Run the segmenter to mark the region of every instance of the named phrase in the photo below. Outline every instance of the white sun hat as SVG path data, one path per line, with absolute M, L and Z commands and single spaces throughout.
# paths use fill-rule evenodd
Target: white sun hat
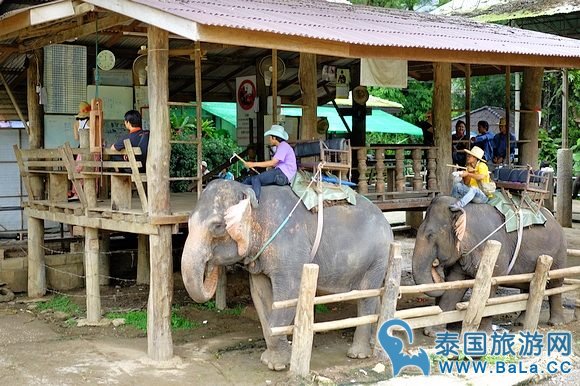
M 288 140 L 289 136 L 287 132 L 285 130 L 281 125 L 272 125 L 270 129 L 264 133 L 264 137 L 269 136 L 275 136 L 281 138 L 285 140 Z

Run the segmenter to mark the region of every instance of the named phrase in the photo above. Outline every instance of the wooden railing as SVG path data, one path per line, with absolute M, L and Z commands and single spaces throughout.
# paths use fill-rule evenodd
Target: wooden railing
M 357 154 L 357 160 L 356 169 L 359 173 L 357 191 L 369 198 L 383 209 L 405 209 L 413 198 L 425 197 L 425 204 L 419 206 L 426 206 L 438 191 L 438 182 L 436 176 L 437 163 L 436 161 L 438 148 L 418 145 L 375 145 L 368 147 L 353 147 Z M 411 206 L 416 207 L 416 201 Z

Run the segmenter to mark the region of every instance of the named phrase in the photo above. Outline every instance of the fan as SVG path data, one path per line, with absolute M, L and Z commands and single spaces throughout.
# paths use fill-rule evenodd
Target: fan
M 147 55 L 139 55 L 133 63 L 132 70 L 134 75 L 134 79 L 138 79 L 139 85 L 143 86 L 146 85 L 147 77 Z
M 327 117 L 318 117 L 317 123 L 317 127 L 316 129 L 318 134 L 323 135 L 328 131 L 329 127 L 329 122 Z
M 265 84 L 267 87 L 271 85 L 273 67 L 272 64 L 272 56 L 268 55 L 261 59 L 258 67 L 260 73 L 264 79 Z M 282 59 L 277 55 L 277 80 L 281 79 L 285 73 L 286 66 Z

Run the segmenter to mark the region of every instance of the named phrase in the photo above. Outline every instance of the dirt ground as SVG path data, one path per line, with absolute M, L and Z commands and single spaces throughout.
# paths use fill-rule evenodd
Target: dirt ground
M 179 314 L 200 324 L 199 328 L 173 331 L 174 359 L 165 363 L 153 363 L 147 356 L 147 338 L 145 333 L 130 326 L 78 327 L 57 313 L 37 311 L 36 304 L 21 296 L 13 302 L 0 304 L 0 385 L 35 385 L 39 384 L 62 385 L 94 384 L 119 385 L 178 385 L 182 384 L 207 385 L 283 385 L 296 384 L 297 380 L 289 378 L 288 372 L 272 372 L 259 361 L 265 346 L 259 321 L 251 303 L 246 272 L 237 270 L 228 276 L 228 307 L 243 305 L 243 311 L 239 316 L 198 307 L 191 301 L 182 285 L 179 273 L 175 275 L 174 304 L 181 306 Z M 391 370 L 376 372 L 378 361 L 374 359 L 354 360 L 347 357 L 346 352 L 352 340 L 354 328 L 315 335 L 310 374 L 321 384 L 327 381 L 331 384 L 377 384 L 386 379 Z M 146 309 L 148 286 L 101 287 L 103 312 L 126 310 Z M 331 304 L 328 311 L 316 314 L 316 321 L 334 320 L 356 315 L 355 304 L 348 303 L 343 305 Z M 565 301 L 567 324 L 560 328 L 573 332 L 576 352 L 580 352 L 580 322 L 573 321 L 574 305 L 573 295 L 566 295 Z M 577 385 L 580 378 L 580 371 L 577 361 L 571 374 L 556 376 L 540 382 L 546 385 Z M 410 258 L 415 239 L 399 233 L 396 239 L 401 242 L 404 260 L 403 271 L 410 271 Z M 432 304 L 434 300 L 424 297 L 402 298 L 399 303 L 404 308 Z M 580 249 L 580 224 L 576 223 L 576 229 L 569 233 L 570 247 Z M 84 289 L 66 293 L 84 309 L 85 304 Z M 433 346 L 434 342 L 415 330 L 415 344 L 422 347 Z M 499 325 L 512 329 L 511 323 L 517 315 L 508 315 L 494 321 Z M 543 305 L 540 332 L 547 332 L 547 304 Z M 417 384 L 412 378 L 400 379 L 399 384 Z M 411 278 L 409 272 L 402 277 L 403 284 L 411 284 Z M 498 377 L 494 385 L 506 384 Z

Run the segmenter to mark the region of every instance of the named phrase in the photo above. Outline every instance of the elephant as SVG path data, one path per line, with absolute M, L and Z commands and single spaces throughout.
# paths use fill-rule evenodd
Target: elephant
M 390 245 L 393 235 L 390 225 L 378 208 L 368 200 L 357 194 L 357 205 L 337 205 L 323 208 L 323 227 L 319 246 L 314 257 L 310 256 L 317 232 L 317 216 L 300 203 L 282 229 L 264 249 L 267 242 L 285 220 L 299 199 L 288 186 L 264 186 L 258 203 L 252 188 L 237 181 L 220 180 L 211 181 L 202 193 L 188 221 L 189 232 L 185 243 L 181 261 L 181 272 L 186 289 L 193 300 L 200 303 L 208 301 L 215 294 L 218 267 L 241 262 L 249 272 L 251 297 L 259 317 L 267 348 L 261 355 L 261 361 L 273 370 L 284 370 L 290 361 L 290 346 L 286 336 L 271 336 L 270 327 L 291 325 L 296 308 L 272 309 L 272 303 L 298 297 L 303 264 L 312 263 L 319 265 L 317 289 L 326 294 L 380 288 L 384 281 Z M 370 357 L 373 332 L 370 324 L 356 327 L 352 345 L 346 354 L 354 359 Z M 360 300 L 357 308 L 359 316 L 376 313 L 378 309 L 377 297 Z M 261 248 L 264 252 L 254 261 Z
M 495 230 L 505 221 L 503 215 L 491 205 L 471 203 L 461 211 L 453 212 L 448 207 L 458 201 L 454 198 L 447 196 L 438 196 L 429 205 L 424 220 L 418 229 L 412 259 L 412 267 L 413 277 L 416 284 L 430 284 L 441 280 L 454 281 L 475 278 L 484 246 L 479 246 L 469 254 L 465 254 Z M 553 257 L 552 269 L 566 268 L 567 254 L 566 240 L 562 228 L 548 210 L 540 208 L 548 221 L 543 225 L 533 225 L 523 229 L 520 251 L 509 275 L 534 272 L 537 258 L 543 254 Z M 493 273 L 494 276 L 507 275 L 510 262 L 517 243 L 517 231 L 507 233 L 504 226 L 488 239 L 498 241 L 502 244 Z M 467 289 L 452 290 L 427 292 L 427 295 L 438 298 L 437 303 L 443 311 L 454 310 L 457 302 L 461 301 Z M 561 294 L 550 296 L 550 317 L 549 324 L 560 324 L 564 322 Z M 560 287 L 564 279 L 550 280 L 547 288 Z M 529 290 L 529 283 L 509 285 L 525 292 Z M 434 336 L 438 327 L 424 329 L 425 335 Z M 489 329 L 491 320 L 487 318 L 482 323 L 481 329 Z M 521 314 L 517 322 L 524 320 Z

